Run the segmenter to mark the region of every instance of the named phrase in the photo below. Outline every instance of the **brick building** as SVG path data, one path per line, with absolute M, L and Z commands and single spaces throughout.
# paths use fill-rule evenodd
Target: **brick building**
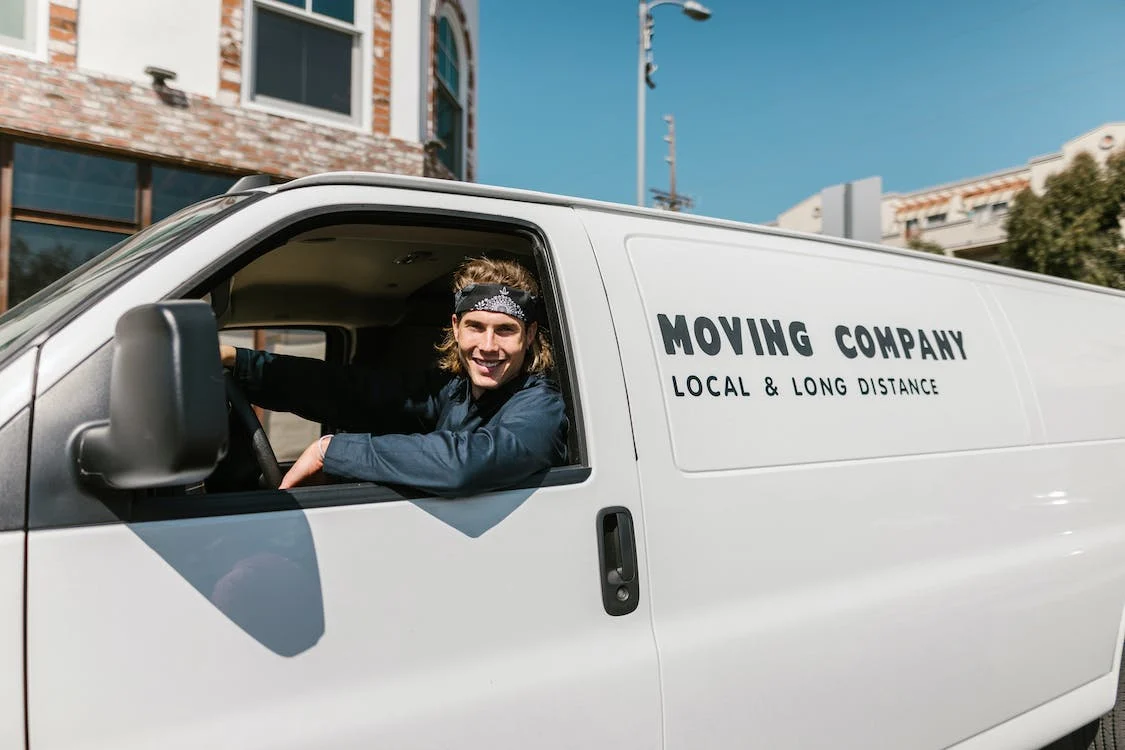
M 475 112 L 478 36 L 478 0 L 99 0 L 0 0 L 0 312 L 129 234 L 203 197 L 224 191 L 240 175 L 263 172 L 283 179 L 321 171 L 355 169 L 472 180 L 475 169 Z
M 1125 143 L 1125 122 L 1107 122 L 1062 144 L 1060 151 L 1031 158 L 1024 164 L 987 174 L 970 176 L 950 183 L 904 192 L 883 192 L 879 206 L 882 244 L 904 247 L 915 237 L 940 246 L 947 255 L 990 262 L 1000 261 L 1000 249 L 1007 236 L 1006 222 L 1010 205 L 1016 194 L 1026 188 L 1042 195 L 1048 177 L 1068 167 L 1077 153 L 1090 153 L 1100 165 Z M 822 193 L 812 195 L 779 216 L 774 225 L 793 230 L 820 233 L 824 227 Z

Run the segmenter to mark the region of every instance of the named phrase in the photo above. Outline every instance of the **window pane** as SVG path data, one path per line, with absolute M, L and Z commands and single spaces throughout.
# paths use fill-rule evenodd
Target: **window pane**
M 446 146 L 438 154 L 440 159 L 453 173 L 456 177 L 461 178 L 461 109 L 448 93 L 439 85 L 435 103 L 436 115 L 436 135 Z
M 255 61 L 255 93 L 295 102 L 304 102 L 304 93 L 302 71 L 302 23 L 276 13 L 259 9 L 257 13 Z
M 160 166 L 154 166 L 152 172 L 152 221 L 157 221 L 168 216 L 182 208 L 207 198 L 222 194 L 234 184 L 236 178 L 228 176 Z
M 354 23 L 354 0 L 313 0 L 312 7 L 312 11 L 349 23 Z
M 305 10 L 306 8 L 306 0 L 276 0 L 279 2 L 286 4 Z
M 0 36 L 5 36 L 14 39 L 24 39 L 26 26 L 25 20 L 27 16 L 27 2 L 23 0 L 0 0 Z
M 49 225 L 22 221 L 13 221 L 11 225 L 11 242 L 9 276 L 9 306 L 13 306 L 101 252 L 125 239 L 128 235 L 115 233 Z
M 320 436 L 321 426 L 291 413 L 263 410 L 262 423 L 278 461 L 295 461 L 307 447 Z M 288 329 L 262 329 L 263 350 L 285 355 L 314 358 L 323 361 L 326 355 L 326 337 L 323 331 Z M 226 330 L 220 332 L 220 343 L 245 348 L 254 348 L 254 332 L 249 330 Z
M 258 8 L 257 13 L 257 38 L 255 54 L 255 94 L 262 95 L 350 115 L 352 110 L 352 35 Z
M 460 92 L 459 83 L 459 62 L 457 48 L 453 36 L 452 28 L 447 19 L 443 18 L 439 22 L 437 72 L 439 77 L 449 88 L 455 96 L 459 96 Z
M 353 37 L 349 34 L 321 27 L 309 26 L 307 35 L 308 45 L 306 55 L 307 87 L 309 94 L 307 103 L 312 106 L 350 115 L 352 94 L 352 47 Z
M 18 208 L 47 210 L 127 221 L 136 221 L 137 164 L 133 162 L 113 158 L 56 149 L 17 142 L 14 149 L 13 186 L 13 205 Z

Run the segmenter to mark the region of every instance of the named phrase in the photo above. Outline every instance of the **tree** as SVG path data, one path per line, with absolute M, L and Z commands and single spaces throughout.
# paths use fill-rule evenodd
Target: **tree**
M 1125 151 L 1110 156 L 1103 170 L 1088 153 L 1079 153 L 1066 169 L 1048 178 L 1043 195 L 1037 195 L 1027 188 L 1015 197 L 1007 222 L 1007 240 L 1001 249 L 1006 265 L 1074 280 L 1125 289 L 1125 245 L 1120 220 L 1125 200 Z
M 10 257 L 9 280 L 9 306 L 15 305 L 64 275 L 80 263 L 73 249 L 56 242 L 54 246 L 38 250 L 32 250 L 22 238 L 16 237 L 13 241 Z
M 941 255 L 945 252 L 942 246 L 934 242 L 925 240 L 920 235 L 916 235 L 907 240 L 906 244 L 908 248 L 920 251 Z

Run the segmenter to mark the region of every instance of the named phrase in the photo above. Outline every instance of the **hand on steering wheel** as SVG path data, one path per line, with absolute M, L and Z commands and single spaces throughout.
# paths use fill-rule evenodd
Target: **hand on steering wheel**
M 232 408 L 242 422 L 250 436 L 252 453 L 261 471 L 264 482 L 270 489 L 277 489 L 283 477 L 280 466 L 265 431 L 252 406 L 231 372 L 224 370 L 224 376 L 227 398 Z

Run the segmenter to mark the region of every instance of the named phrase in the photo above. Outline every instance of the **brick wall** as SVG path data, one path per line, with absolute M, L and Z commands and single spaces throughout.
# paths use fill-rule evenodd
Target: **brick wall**
M 242 0 L 222 0 L 220 32 L 220 79 L 218 101 L 223 104 L 238 105 L 241 98 L 242 62 L 241 58 L 243 38 L 242 28 L 243 4 Z
M 397 140 L 378 133 L 362 133 L 249 110 L 202 97 L 188 95 L 185 108 L 169 105 L 149 86 L 78 71 L 72 66 L 38 62 L 22 57 L 0 54 L 0 131 L 94 145 L 124 153 L 243 172 L 263 172 L 289 178 L 322 171 L 347 169 L 423 175 L 425 155 L 420 144 Z M 64 56 L 63 40 L 52 37 L 52 56 Z
M 56 65 L 74 67 L 76 63 L 77 43 L 78 0 L 53 0 L 49 7 L 49 33 L 48 48 L 50 61 Z
M 373 29 L 373 51 L 374 59 L 373 82 L 373 111 L 372 128 L 375 133 L 389 135 L 391 124 L 391 62 L 392 0 L 374 0 L 375 14 Z

